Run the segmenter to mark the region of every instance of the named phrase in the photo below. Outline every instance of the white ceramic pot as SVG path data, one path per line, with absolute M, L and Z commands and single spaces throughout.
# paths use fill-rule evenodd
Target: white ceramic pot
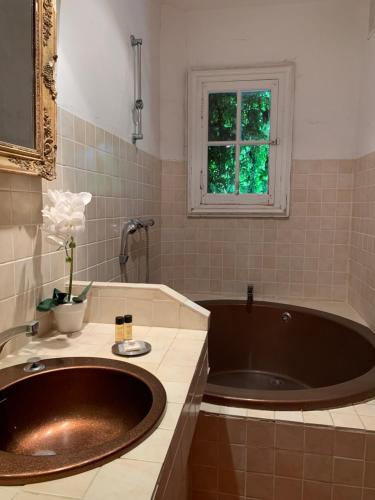
M 63 304 L 56 307 L 53 310 L 54 315 L 58 331 L 62 333 L 72 333 L 78 331 L 82 328 L 84 317 L 87 305 L 87 299 L 83 303 L 73 303 Z

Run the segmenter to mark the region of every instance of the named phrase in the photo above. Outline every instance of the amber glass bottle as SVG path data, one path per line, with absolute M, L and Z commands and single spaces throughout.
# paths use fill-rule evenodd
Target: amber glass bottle
M 134 339 L 133 338 L 132 325 L 132 315 L 125 315 L 124 318 L 124 339 L 125 341 Z
M 116 343 L 120 343 L 124 341 L 124 317 L 122 316 L 117 316 L 115 320 L 115 341 Z

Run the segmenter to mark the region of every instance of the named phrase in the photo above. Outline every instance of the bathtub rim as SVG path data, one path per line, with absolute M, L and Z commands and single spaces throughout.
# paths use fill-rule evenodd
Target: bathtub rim
M 207 382 L 206 388 L 203 398 L 204 402 L 221 406 L 249 408 L 263 410 L 307 411 L 316 410 L 323 410 L 348 406 L 375 398 L 375 364 L 370 370 L 358 377 L 342 383 L 319 388 L 278 391 L 271 391 L 251 390 L 235 388 L 236 395 L 232 394 L 234 389 Z M 257 306 L 274 307 L 283 311 L 293 311 L 316 316 L 339 324 L 354 331 L 370 343 L 375 351 L 375 334 L 368 326 L 343 316 L 320 310 L 292 304 L 262 300 L 253 301 Z M 211 303 L 218 305 L 233 305 L 246 306 L 246 301 L 235 299 L 207 299 L 196 302 L 203 307 Z

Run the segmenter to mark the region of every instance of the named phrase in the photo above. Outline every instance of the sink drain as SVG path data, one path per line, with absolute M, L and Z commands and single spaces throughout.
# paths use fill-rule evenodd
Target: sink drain
M 51 450 L 38 450 L 31 455 L 36 456 L 55 456 L 58 454 L 55 451 Z

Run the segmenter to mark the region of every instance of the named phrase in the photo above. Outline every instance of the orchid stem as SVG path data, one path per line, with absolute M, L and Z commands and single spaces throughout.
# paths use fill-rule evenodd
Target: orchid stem
M 68 299 L 69 303 L 71 301 L 72 293 L 73 274 L 74 258 L 74 252 L 75 244 L 73 236 L 69 245 L 69 246 L 71 250 L 70 255 L 70 275 L 69 282 Z

